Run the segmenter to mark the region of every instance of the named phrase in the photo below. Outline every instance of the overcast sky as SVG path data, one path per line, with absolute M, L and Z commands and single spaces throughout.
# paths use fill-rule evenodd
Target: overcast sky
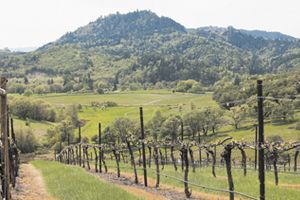
M 154 12 L 161 16 L 166 16 L 171 18 L 188 28 L 193 28 L 210 25 L 226 27 L 230 25 L 238 28 L 251 29 L 260 29 L 270 31 L 277 31 L 300 38 L 300 0 L 286 0 L 282 1 L 278 0 L 0 0 L 0 48 L 33 47 L 39 46 L 55 40 L 64 34 L 97 19 L 98 17 L 117 12 L 126 13 L 130 11 L 146 9 Z

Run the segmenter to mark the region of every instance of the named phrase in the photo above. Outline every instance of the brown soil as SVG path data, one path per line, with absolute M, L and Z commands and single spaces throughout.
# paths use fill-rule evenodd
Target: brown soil
M 193 199 L 210 200 L 227 200 L 228 198 L 228 197 L 211 194 L 197 191 L 192 191 L 192 198 L 189 199 Z M 171 191 L 175 191 L 173 192 L 184 194 L 183 188 L 172 186 L 165 184 L 160 184 L 160 189 L 162 190 Z M 155 187 L 156 182 L 157 181 L 151 178 L 149 179 L 148 177 L 148 183 L 150 187 Z M 133 175 L 129 173 L 123 173 L 121 174 L 128 178 L 133 179 Z M 143 177 L 139 177 L 139 182 L 143 183 Z M 184 198 L 185 200 L 185 197 Z
M 139 184 L 135 184 L 133 181 L 135 177 L 131 174 L 122 172 L 120 178 L 117 177 L 115 173 L 103 173 L 101 174 L 93 172 L 94 174 L 98 176 L 103 180 L 115 184 L 124 189 L 138 196 L 144 197 L 148 200 L 182 200 L 187 199 L 182 188 L 168 185 L 164 184 L 160 184 L 160 187 L 158 188 L 155 187 L 157 181 L 151 178 L 148 178 L 148 187 L 144 187 L 143 182 L 143 177 L 139 176 Z M 222 196 L 201 192 L 196 191 L 192 191 L 192 196 L 190 200 L 227 200 L 229 197 Z
M 300 190 L 300 184 L 280 184 L 279 182 L 279 186 L 282 186 L 287 188 L 292 189 Z
M 17 200 L 54 200 L 54 198 L 50 197 L 46 189 L 45 184 L 42 177 L 40 173 L 33 165 L 29 164 L 22 164 L 20 167 L 19 176 L 17 179 L 17 183 L 15 188 L 13 189 L 12 194 L 12 199 Z

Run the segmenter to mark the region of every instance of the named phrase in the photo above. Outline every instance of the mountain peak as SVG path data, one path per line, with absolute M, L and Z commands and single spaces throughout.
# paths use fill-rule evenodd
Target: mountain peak
M 56 43 L 60 44 L 79 43 L 85 46 L 92 47 L 90 46 L 107 45 L 117 44 L 123 39 L 140 38 L 144 38 L 152 35 L 156 33 L 165 34 L 175 32 L 186 32 L 186 28 L 173 20 L 167 17 L 159 17 L 154 13 L 150 11 L 146 10 L 136 11 L 125 14 L 118 13 L 99 18 L 95 21 L 91 22 L 87 25 L 79 28 L 75 31 L 66 34 L 56 41 Z

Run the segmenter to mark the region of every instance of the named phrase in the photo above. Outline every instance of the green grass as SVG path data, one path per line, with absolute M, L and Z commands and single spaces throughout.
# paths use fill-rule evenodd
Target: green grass
M 144 118 L 146 123 L 152 117 L 157 110 L 159 110 L 166 116 L 173 114 L 183 114 L 191 110 L 191 103 L 195 104 L 198 109 L 209 106 L 217 106 L 216 102 L 212 101 L 212 93 L 202 94 L 190 94 L 176 93 L 174 94 L 168 91 L 163 90 L 159 91 L 141 91 L 141 93 L 135 92 L 106 94 L 104 95 L 69 95 L 65 94 L 40 96 L 35 98 L 47 98 L 48 101 L 56 105 L 66 105 L 72 103 L 79 103 L 89 105 L 91 101 L 97 101 L 101 102 L 108 101 L 112 101 L 116 102 L 120 105 L 116 107 L 107 108 L 103 110 L 99 108 L 93 108 L 89 106 L 84 106 L 81 112 L 79 112 L 79 118 L 85 120 L 86 123 L 82 130 L 84 136 L 90 137 L 98 133 L 98 123 L 101 122 L 103 128 L 111 124 L 116 119 L 120 117 L 126 117 L 138 121 L 139 119 L 139 107 L 143 105 L 144 111 Z M 182 106 L 182 113 L 179 113 L 179 106 Z
M 44 121 L 39 121 L 29 120 L 29 126 L 32 130 L 37 139 L 41 141 L 44 139 L 47 133 L 47 129 L 48 129 L 53 126 L 54 126 L 55 123 Z M 14 126 L 15 130 L 22 129 L 25 127 L 26 127 L 26 122 L 27 121 L 15 118 L 14 119 Z
M 142 90 L 144 91 L 122 92 L 118 92 L 99 95 L 95 94 L 70 94 L 62 93 L 58 94 L 36 95 L 32 96 L 38 99 L 42 99 L 52 104 L 60 106 L 63 105 L 77 104 L 88 105 L 93 101 L 102 102 L 109 101 L 113 101 L 122 106 L 134 106 L 157 105 L 178 105 L 180 104 L 189 106 L 192 101 L 196 106 L 200 107 L 207 106 L 218 106 L 212 99 L 212 93 L 201 94 L 179 93 L 173 93 L 167 90 Z
M 70 167 L 63 165 L 59 163 L 48 161 L 33 161 L 32 163 L 36 168 L 40 170 L 44 178 L 47 188 L 51 195 L 59 200 L 112 200 L 110 199 L 119 200 L 127 199 L 130 200 L 136 200 L 141 198 L 136 197 L 122 189 L 119 188 L 111 184 L 105 183 L 94 176 L 90 174 L 83 169 L 78 167 Z
M 279 186 L 275 186 L 273 172 L 266 172 L 266 199 L 279 200 L 285 199 L 286 200 L 293 200 L 298 199 L 299 194 L 300 190 L 300 175 L 289 174 L 281 173 L 279 175 Z M 192 168 L 190 166 L 189 181 L 201 185 L 215 188 L 224 189 L 228 190 L 228 186 L 226 170 L 225 168 L 216 168 L 217 178 L 213 177 L 211 171 L 211 167 L 197 168 L 195 173 L 192 172 Z M 241 192 L 255 197 L 259 197 L 259 189 L 258 172 L 253 170 L 248 170 L 247 176 L 243 176 L 243 170 L 239 169 L 232 169 L 235 191 Z M 165 168 L 161 173 L 173 176 L 183 180 L 183 174 L 181 171 L 180 165 L 177 172 L 174 170 L 173 166 L 169 165 L 164 167 Z M 181 187 L 183 193 L 183 183 L 176 180 L 161 176 L 161 184 L 166 184 Z M 216 194 L 224 196 L 228 196 L 228 193 L 216 192 L 204 189 L 194 186 L 190 186 L 192 189 L 192 191 L 197 191 Z M 148 177 L 151 177 L 152 179 L 156 179 L 156 175 L 154 173 L 155 166 L 153 162 L 151 169 L 148 169 Z M 124 172 L 132 173 L 134 170 L 121 168 L 121 175 L 123 171 Z M 143 174 L 142 168 L 139 168 L 139 176 L 142 176 Z M 121 167 L 131 167 L 127 164 L 121 163 Z M 116 171 L 115 167 L 110 167 L 108 171 Z M 108 165 L 115 166 L 114 162 L 109 161 Z M 299 187 L 297 188 L 291 188 L 292 185 Z
M 183 114 L 191 110 L 191 102 L 195 105 L 197 109 L 201 109 L 204 107 L 212 106 L 213 107 L 218 106 L 216 102 L 212 100 L 212 93 L 200 94 L 173 93 L 167 90 L 142 90 L 140 91 L 135 91 L 112 93 L 102 95 L 92 94 L 58 94 L 34 95 L 33 98 L 42 99 L 56 106 L 63 106 L 73 104 L 80 104 L 85 105 L 79 114 L 79 118 L 85 120 L 86 124 L 82 128 L 83 136 L 90 137 L 98 133 L 98 123 L 102 122 L 102 129 L 109 125 L 118 117 L 126 117 L 138 121 L 139 119 L 139 107 L 144 106 L 144 118 L 146 122 L 152 117 L 155 111 L 159 110 L 166 116 L 173 114 Z M 279 135 L 286 141 L 298 141 L 300 138 L 300 131 L 295 130 L 295 121 L 294 123 L 282 124 L 266 124 L 265 129 L 265 137 L 275 135 Z M 218 132 L 214 140 L 218 140 L 225 137 L 230 136 L 237 140 L 254 141 L 254 132 L 251 126 L 254 124 L 247 123 L 249 124 L 242 123 L 243 128 L 235 131 L 232 126 L 226 126 L 221 128 Z M 107 108 L 106 110 L 102 110 L 99 108 L 93 108 L 89 106 L 92 101 L 104 102 L 105 101 L 112 101 L 118 103 L 118 107 Z M 37 135 L 45 135 L 46 129 L 50 127 L 47 123 L 32 122 L 31 125 Z M 182 107 L 182 113 L 179 112 L 179 107 Z M 299 115 L 295 119 L 299 119 Z

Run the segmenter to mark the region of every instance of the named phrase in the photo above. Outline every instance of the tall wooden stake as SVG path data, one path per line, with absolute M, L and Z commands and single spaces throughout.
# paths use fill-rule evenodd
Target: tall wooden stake
M 79 138 L 79 142 L 78 140 L 79 146 L 79 166 L 81 166 L 82 162 L 82 158 L 81 154 L 82 150 L 81 145 L 81 125 L 79 124 L 78 130 Z
M 258 145 L 259 167 L 259 171 L 260 191 L 260 200 L 265 200 L 265 177 L 264 158 L 264 150 L 262 146 L 264 143 L 264 121 L 263 102 L 263 89 L 262 80 L 258 80 L 257 83 L 257 91 L 258 111 L 258 126 L 259 130 Z
M 102 172 L 102 149 L 103 148 L 99 147 L 99 151 L 100 149 L 99 154 L 99 170 L 101 174 Z M 101 123 L 99 123 L 98 126 L 98 144 L 100 147 L 102 142 L 101 139 Z
M 70 142 L 70 136 L 69 131 L 68 133 L 65 126 L 65 130 L 67 134 L 67 142 L 68 146 L 67 153 L 68 158 L 67 159 L 67 163 L 70 164 L 70 148 L 69 150 Z
M 258 142 L 257 144 L 258 140 L 257 142 L 258 138 L 258 127 L 256 123 L 255 125 L 255 167 L 254 165 L 256 171 L 257 169 L 257 146 Z
M 3 93 L 1 95 L 1 106 L 0 110 L 1 114 L 1 136 L 3 148 L 3 153 L 1 157 L 1 161 L 4 167 L 3 169 L 2 169 L 4 173 L 4 177 L 2 177 L 2 182 L 3 196 L 6 200 L 10 200 L 11 198 L 9 185 L 10 181 L 9 164 L 9 150 L 8 137 L 7 130 L 8 132 L 7 121 L 7 103 L 6 86 L 7 80 L 5 77 L 1 77 L 0 84 L 0 88 L 3 89 Z
M 184 131 L 183 126 L 183 120 L 181 118 L 181 140 L 183 143 L 183 135 Z
M 142 148 L 143 163 L 144 179 L 144 184 L 147 188 L 148 184 L 147 183 L 147 171 L 146 166 L 147 168 L 146 164 L 145 145 L 144 141 L 145 137 L 144 133 L 144 129 L 143 114 L 143 109 L 144 108 L 140 107 L 140 116 L 141 132 Z

